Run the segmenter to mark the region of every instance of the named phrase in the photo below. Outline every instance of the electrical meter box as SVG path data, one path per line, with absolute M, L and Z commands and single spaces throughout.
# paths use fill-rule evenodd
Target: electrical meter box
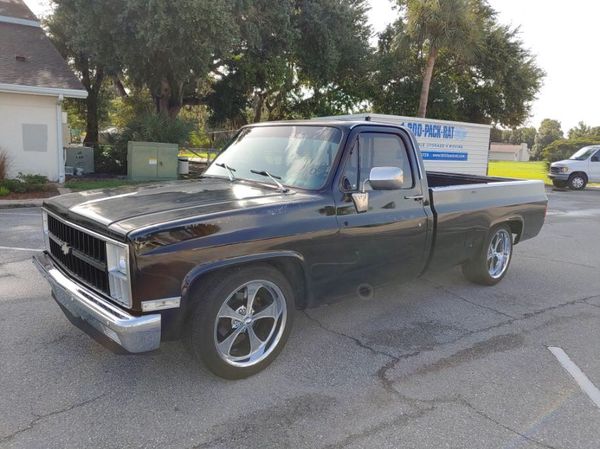
M 135 180 L 174 179 L 178 179 L 178 156 L 179 148 L 177 144 L 129 141 L 128 144 L 128 178 Z
M 94 173 L 94 153 L 93 148 L 80 146 L 70 146 L 65 148 L 65 166 L 71 168 L 70 171 L 75 174 L 79 168 L 84 173 Z

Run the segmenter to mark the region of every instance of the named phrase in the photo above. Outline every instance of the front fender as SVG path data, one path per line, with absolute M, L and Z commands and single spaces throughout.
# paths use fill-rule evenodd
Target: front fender
M 184 307 L 189 303 L 189 297 L 194 283 L 204 276 L 221 269 L 258 262 L 265 262 L 278 260 L 286 258 L 291 258 L 300 264 L 303 270 L 304 280 L 307 290 L 309 280 L 307 274 L 304 257 L 299 253 L 295 251 L 270 251 L 249 255 L 239 256 L 201 264 L 193 268 L 183 279 L 181 288 L 182 296 L 182 302 L 181 306 Z

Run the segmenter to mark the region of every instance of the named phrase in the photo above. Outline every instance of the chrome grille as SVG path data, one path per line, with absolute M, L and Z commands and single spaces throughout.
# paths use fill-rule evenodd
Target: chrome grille
M 560 172 L 560 168 L 558 167 L 551 167 L 550 170 L 551 173 L 554 174 L 559 174 Z
M 81 280 L 100 291 L 109 294 L 109 286 L 106 259 L 106 245 L 104 241 L 71 226 L 48 214 L 49 251 L 63 268 Z

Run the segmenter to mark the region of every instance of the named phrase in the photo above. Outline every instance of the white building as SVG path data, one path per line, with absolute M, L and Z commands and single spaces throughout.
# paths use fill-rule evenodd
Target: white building
M 9 177 L 15 177 L 19 172 L 44 175 L 53 181 L 64 182 L 63 123 L 62 102 L 64 98 L 85 98 L 87 93 L 42 29 L 36 17 L 21 0 L 0 0 L 0 149 L 9 156 Z
M 520 145 L 516 145 L 492 142 L 490 148 L 489 159 L 496 161 L 518 161 L 525 162 L 529 161 L 530 154 L 527 143 L 523 143 Z

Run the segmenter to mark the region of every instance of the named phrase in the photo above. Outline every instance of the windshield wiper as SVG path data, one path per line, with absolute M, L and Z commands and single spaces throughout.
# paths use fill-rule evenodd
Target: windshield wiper
M 271 174 L 265 170 L 260 171 L 254 170 L 250 170 L 250 172 L 259 175 L 264 176 L 269 178 L 275 183 L 279 190 L 283 192 L 284 193 L 288 191 L 290 189 L 288 189 L 281 184 L 281 183 L 277 180 L 282 178 L 281 177 L 274 175 Z
M 222 168 L 226 169 L 228 172 L 229 179 L 230 181 L 234 181 L 236 179 L 234 173 L 236 170 L 228 165 L 224 163 L 216 163 L 215 165 Z

